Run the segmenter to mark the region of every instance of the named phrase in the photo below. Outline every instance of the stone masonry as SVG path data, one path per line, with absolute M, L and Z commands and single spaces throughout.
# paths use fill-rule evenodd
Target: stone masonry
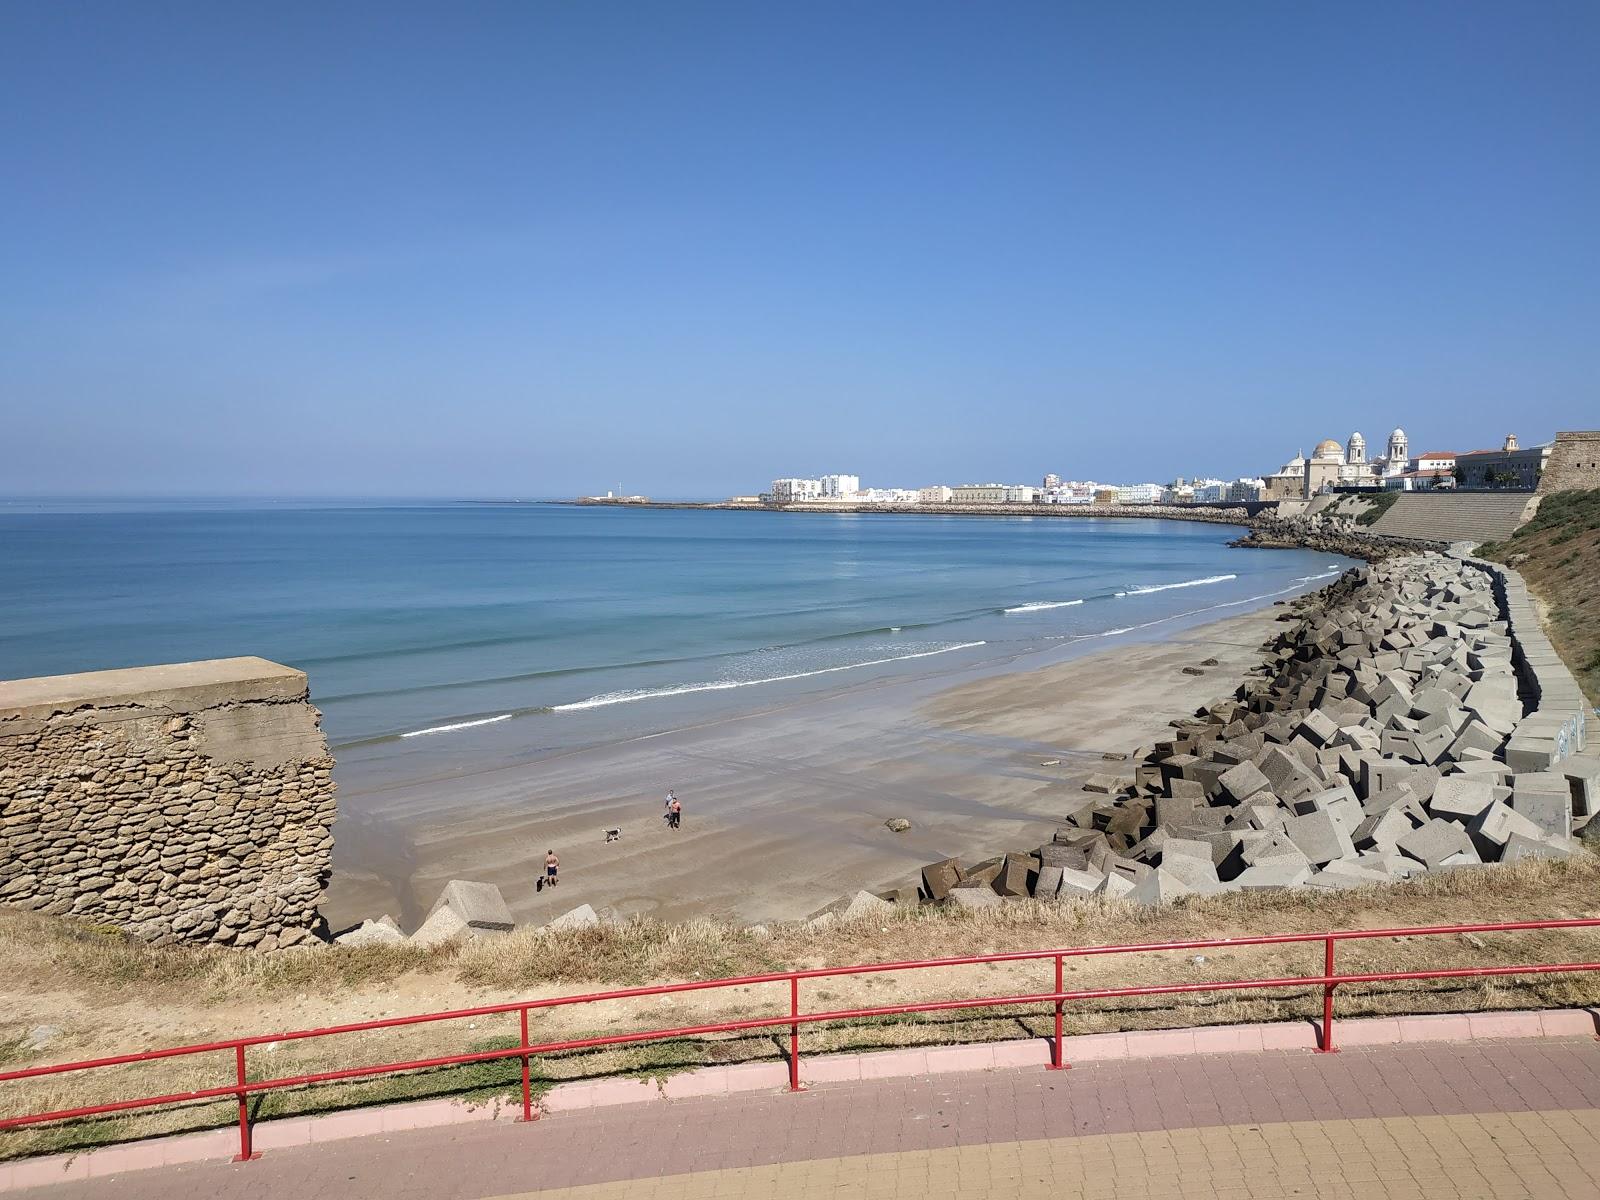
M 158 945 L 183 941 L 274 950 L 305 941 L 320 932 L 317 905 L 329 875 L 335 805 L 331 760 L 304 673 L 256 657 L 220 660 L 0 682 L 0 903 L 119 927 Z
M 1539 482 L 1538 490 L 1542 495 L 1564 490 L 1600 488 L 1600 431 L 1563 431 L 1558 433 L 1553 443 Z

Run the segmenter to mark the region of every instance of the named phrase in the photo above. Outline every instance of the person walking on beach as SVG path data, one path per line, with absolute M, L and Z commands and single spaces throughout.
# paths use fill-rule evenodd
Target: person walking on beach
M 673 826 L 672 810 L 676 800 L 675 794 L 673 790 L 669 789 L 664 800 L 664 810 L 662 816 L 669 828 Z
M 545 861 L 545 886 L 553 888 L 558 882 L 559 858 L 553 849 L 548 849 Z
M 680 828 L 682 806 L 675 795 L 671 795 L 669 802 L 669 828 L 676 829 Z

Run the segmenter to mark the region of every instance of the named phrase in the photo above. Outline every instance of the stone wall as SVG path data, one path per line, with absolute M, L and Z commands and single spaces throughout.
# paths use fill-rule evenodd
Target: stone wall
M 2 903 L 119 927 L 157 944 L 183 941 L 275 950 L 319 934 L 317 905 L 329 875 L 335 805 L 331 760 L 304 673 L 257 658 L 231 659 L 0 682 L 0 899 Z
M 1600 431 L 1564 431 L 1558 433 L 1540 479 L 1538 491 L 1546 494 L 1557 491 L 1583 489 L 1600 489 Z

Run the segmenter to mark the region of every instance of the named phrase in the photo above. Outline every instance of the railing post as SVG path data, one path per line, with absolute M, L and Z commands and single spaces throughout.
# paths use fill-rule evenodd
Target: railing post
M 240 1135 L 240 1153 L 233 1161 L 238 1162 L 247 1162 L 259 1158 L 259 1154 L 252 1151 L 252 1142 L 248 1108 L 248 1095 L 246 1089 L 246 1053 L 244 1044 L 235 1046 L 236 1056 L 236 1079 L 238 1087 L 238 1119 Z
M 792 1019 L 790 1026 L 790 1077 L 789 1088 L 793 1093 L 802 1090 L 800 1082 L 799 1067 L 798 1019 Z M 798 992 L 798 976 L 793 974 L 790 978 L 791 1018 L 798 1018 L 799 1013 Z
M 1063 1060 L 1063 1035 L 1064 1031 L 1063 1002 L 1060 996 L 1064 989 L 1063 955 L 1057 954 L 1055 958 L 1055 991 L 1057 995 L 1054 1006 L 1054 1014 L 1055 1022 L 1051 1061 L 1048 1069 L 1057 1070 L 1069 1069 Z
M 1322 1029 L 1318 1053 L 1337 1053 L 1333 1038 L 1334 1004 L 1334 992 L 1335 986 L 1331 981 L 1324 984 L 1324 995 Z M 1325 938 L 1324 977 L 1330 979 L 1335 973 L 1335 940 L 1331 933 Z
M 527 1051 L 530 1045 L 528 1008 L 524 1006 L 519 1010 L 520 1024 L 520 1046 L 523 1051 L 520 1057 L 521 1065 L 522 1099 L 523 1109 L 522 1116 L 518 1119 L 519 1123 L 531 1122 L 538 1119 L 532 1107 L 531 1088 L 530 1057 Z

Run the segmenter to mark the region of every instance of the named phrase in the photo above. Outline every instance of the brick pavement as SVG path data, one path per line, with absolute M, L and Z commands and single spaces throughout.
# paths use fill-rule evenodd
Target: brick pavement
M 655 1103 L 558 1115 L 527 1127 L 499 1122 L 365 1138 L 277 1151 L 250 1165 L 202 1163 L 51 1186 L 22 1194 L 66 1200 L 296 1197 L 470 1200 L 538 1195 L 540 1200 L 851 1195 L 865 1200 L 937 1193 L 1086 1196 L 1475 1196 L 1600 1197 L 1600 1044 L 1588 1038 L 1433 1044 L 1349 1049 L 1333 1056 L 1286 1052 L 1086 1063 L 1060 1074 L 1031 1069 L 823 1085 L 800 1095 L 777 1093 Z

